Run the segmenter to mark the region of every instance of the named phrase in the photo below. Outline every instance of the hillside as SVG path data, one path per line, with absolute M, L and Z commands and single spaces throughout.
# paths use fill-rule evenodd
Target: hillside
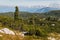
M 24 12 L 19 12 L 19 17 L 32 17 L 30 16 L 34 15 L 38 17 L 42 17 L 53 16 L 60 17 L 60 10 L 53 10 L 48 12 L 42 13 L 36 13 Z M 14 12 L 8 12 L 6 13 L 0 13 L 0 15 L 8 16 L 13 17 L 14 16 Z
M 60 10 L 55 10 L 47 12 L 48 17 L 49 15 L 52 16 L 60 17 Z

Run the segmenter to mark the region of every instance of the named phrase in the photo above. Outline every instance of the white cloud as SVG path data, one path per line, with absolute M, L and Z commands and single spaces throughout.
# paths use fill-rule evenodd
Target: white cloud
M 43 0 L 44 1 L 40 0 L 34 0 L 36 1 L 32 0 L 31 1 L 29 0 L 30 1 L 26 0 L 16 0 L 18 1 L 14 0 L 4 0 L 6 1 L 2 0 L 0 1 L 0 5 L 7 6 L 17 6 L 15 5 L 20 6 L 30 7 L 35 6 L 47 6 L 47 7 L 52 5 L 53 3 L 58 4 L 60 4 L 60 1 L 58 0 L 59 1 L 55 0 L 56 1 L 50 0 L 52 1 L 48 0 L 50 1 L 46 0 L 45 1 Z

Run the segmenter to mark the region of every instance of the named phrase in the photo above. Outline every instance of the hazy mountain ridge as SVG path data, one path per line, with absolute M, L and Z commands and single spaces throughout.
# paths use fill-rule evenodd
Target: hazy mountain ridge
M 37 13 L 47 12 L 53 10 L 60 10 L 60 8 L 48 7 L 42 7 L 38 6 L 40 7 L 19 7 L 20 12 L 21 11 L 34 13 L 36 12 Z M 15 8 L 14 10 L 14 7 L 4 6 L 0 6 L 0 10 L 1 8 L 0 13 L 3 12 L 14 12 Z
M 48 12 L 54 10 L 60 10 L 57 8 L 49 7 L 46 7 L 39 9 L 35 12 L 45 13 L 43 12 Z

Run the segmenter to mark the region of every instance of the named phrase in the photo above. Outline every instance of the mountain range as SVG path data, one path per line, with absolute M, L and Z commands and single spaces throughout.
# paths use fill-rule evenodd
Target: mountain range
M 60 8 L 50 7 L 29 7 L 31 8 L 27 7 L 21 7 L 23 6 L 19 7 L 19 10 L 22 11 L 26 12 L 30 12 L 35 13 L 33 12 L 38 13 L 42 13 L 54 10 L 60 10 Z M 0 12 L 14 12 L 15 8 L 14 7 L 4 6 L 0 6 Z

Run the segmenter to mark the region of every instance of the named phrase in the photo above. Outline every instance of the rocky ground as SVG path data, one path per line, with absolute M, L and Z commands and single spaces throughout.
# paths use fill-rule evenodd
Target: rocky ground
M 29 37 L 27 37 L 21 32 L 13 31 L 7 28 L 2 28 L 4 29 L 0 29 L 0 40 L 60 40 L 60 34 L 56 33 L 49 33 L 47 39 L 42 38 L 38 39 L 34 39 Z

